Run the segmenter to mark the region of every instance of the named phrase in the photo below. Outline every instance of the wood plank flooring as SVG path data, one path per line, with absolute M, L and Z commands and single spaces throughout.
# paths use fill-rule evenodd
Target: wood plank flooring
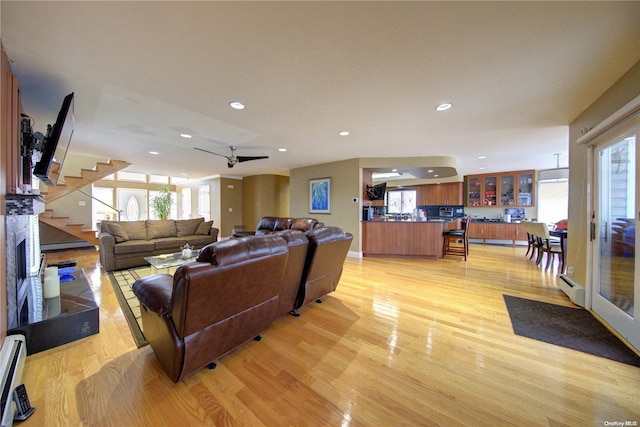
M 347 259 L 340 286 L 321 303 L 302 308 L 300 319 L 287 315 L 277 320 L 259 342 L 251 341 L 219 360 L 216 370 L 203 369 L 176 385 L 165 376 L 149 345 L 137 350 L 105 272 L 100 270 L 97 252 L 91 249 L 47 253 L 47 261 L 77 259 L 91 281 L 100 309 L 100 334 L 27 357 L 23 378 L 36 413 L 21 426 L 426 426 L 603 426 L 612 421 L 640 421 L 640 369 L 590 355 L 514 335 L 502 295 L 506 294 L 569 306 L 573 305 L 555 285 L 555 273 L 543 271 L 524 256 L 525 247 L 471 245 L 468 263 L 456 256 L 440 260 L 369 258 Z

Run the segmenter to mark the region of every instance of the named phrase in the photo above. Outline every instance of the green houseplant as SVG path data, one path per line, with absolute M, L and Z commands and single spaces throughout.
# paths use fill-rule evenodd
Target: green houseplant
M 151 201 L 153 210 L 160 220 L 166 220 L 170 212 L 173 201 L 168 187 L 164 186 L 160 191 L 158 195 L 153 197 Z

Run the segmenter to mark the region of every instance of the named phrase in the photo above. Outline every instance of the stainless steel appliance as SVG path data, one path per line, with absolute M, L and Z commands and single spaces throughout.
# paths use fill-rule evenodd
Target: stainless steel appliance
M 451 217 L 451 219 L 454 215 L 454 208 L 452 207 L 440 207 L 439 210 L 439 217 L 443 217 L 446 218 Z

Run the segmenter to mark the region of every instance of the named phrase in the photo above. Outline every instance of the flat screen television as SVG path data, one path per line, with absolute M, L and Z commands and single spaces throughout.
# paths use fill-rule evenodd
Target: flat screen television
M 74 130 L 74 92 L 64 98 L 61 109 L 58 114 L 57 119 L 53 126 L 49 125 L 42 145 L 40 158 L 34 167 L 33 174 L 44 183 L 48 185 L 56 185 L 58 179 L 59 171 L 52 173 L 52 167 L 57 149 L 60 148 L 62 155 L 59 163 L 63 164 Z
M 366 190 L 367 195 L 370 200 L 385 200 L 386 188 L 386 183 L 380 183 L 382 184 L 377 184 L 373 186 L 371 186 L 367 185 Z

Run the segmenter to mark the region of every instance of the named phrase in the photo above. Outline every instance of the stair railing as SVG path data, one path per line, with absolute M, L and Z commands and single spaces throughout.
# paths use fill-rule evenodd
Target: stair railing
M 116 208 L 108 204 L 88 193 L 82 190 L 78 189 L 77 191 L 98 202 L 109 208 L 117 212 L 118 220 L 119 222 L 121 218 L 121 215 L 123 211 Z

